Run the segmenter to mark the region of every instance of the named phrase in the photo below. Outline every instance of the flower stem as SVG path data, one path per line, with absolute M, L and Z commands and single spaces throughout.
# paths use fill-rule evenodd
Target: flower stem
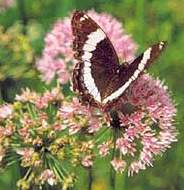
M 26 34 L 27 31 L 26 30 L 27 25 L 28 21 L 26 14 L 25 7 L 25 0 L 17 0 L 19 12 L 21 21 L 22 21 L 23 27 L 23 32 L 22 30 L 23 34 Z
M 110 167 L 110 183 L 112 190 L 115 190 L 116 174 L 112 165 Z M 113 148 L 113 151 L 111 159 L 112 161 L 115 155 L 115 151 Z
M 118 116 L 118 113 L 115 111 L 111 111 L 110 114 L 112 119 L 111 123 L 113 135 L 113 147 L 114 145 L 111 159 L 112 161 L 116 155 L 116 141 L 118 136 L 118 132 L 119 130 L 120 124 Z M 116 173 L 112 165 L 111 164 L 110 171 L 110 183 L 112 190 L 115 190 L 116 186 Z
M 92 190 L 93 176 L 92 168 L 91 166 L 88 170 L 88 190 Z

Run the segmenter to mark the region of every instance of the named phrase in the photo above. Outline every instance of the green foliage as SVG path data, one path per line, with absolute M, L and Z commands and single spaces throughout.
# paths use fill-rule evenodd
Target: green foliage
M 149 45 L 160 40 L 168 40 L 168 47 L 166 51 L 159 60 L 149 71 L 163 80 L 164 79 L 172 92 L 178 108 L 177 121 L 177 126 L 180 133 L 179 138 L 179 142 L 175 144 L 173 148 L 165 153 L 162 157 L 157 160 L 154 167 L 142 172 L 134 177 L 128 178 L 125 176 L 117 176 L 118 181 L 117 190 L 165 190 L 178 190 L 183 189 L 184 183 L 184 161 L 183 156 L 184 136 L 183 132 L 184 112 L 184 100 L 183 96 L 184 92 L 183 78 L 184 74 L 184 51 L 183 53 L 184 37 L 183 29 L 184 21 L 184 13 L 183 8 L 184 0 L 164 0 L 160 1 L 156 0 L 102 0 L 98 1 L 84 0 L 79 1 L 75 0 L 59 0 L 55 1 L 51 0 L 33 0 L 25 1 L 25 16 L 27 23 L 26 27 L 21 25 L 24 18 L 21 17 L 21 10 L 17 0 L 17 5 L 1 13 L 0 18 L 0 80 L 4 80 L 8 76 L 19 79 L 19 89 L 27 84 L 31 87 L 39 90 L 43 88 L 41 83 L 36 76 L 33 80 L 29 77 L 35 76 L 35 72 L 33 68 L 35 61 L 35 56 L 41 54 L 43 47 L 44 36 L 51 27 L 54 22 L 58 19 L 65 16 L 74 9 L 89 9 L 93 8 L 98 11 L 104 11 L 110 13 L 118 18 L 123 24 L 127 32 L 131 34 L 139 46 L 139 53 Z M 108 189 L 106 186 L 108 170 L 103 164 L 106 161 L 102 160 L 98 165 L 101 169 L 100 173 L 94 171 L 94 179 L 93 190 L 104 190 Z M 14 182 L 10 183 L 10 181 L 14 181 L 12 171 L 16 171 L 15 167 L 9 172 L 4 174 L 0 179 L 0 190 L 8 189 L 15 190 Z M 22 34 L 22 27 L 26 28 L 27 35 Z M 82 170 L 81 179 L 85 176 Z M 87 190 L 85 180 L 83 183 Z
M 29 41 L 28 37 L 22 34 L 21 31 L 21 27 L 22 26 L 17 23 L 16 24 L 6 30 L 2 27 L 0 29 L 0 63 L 1 61 L 0 70 L 0 80 L 4 79 L 8 76 L 12 76 L 15 78 L 19 78 L 23 76 L 23 75 L 27 75 L 27 77 L 29 77 L 33 76 L 33 69 L 31 69 L 31 65 L 33 62 L 34 55 L 33 50 Z

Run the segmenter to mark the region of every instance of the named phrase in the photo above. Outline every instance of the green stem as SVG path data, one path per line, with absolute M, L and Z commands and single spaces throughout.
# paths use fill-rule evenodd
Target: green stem
M 21 21 L 22 21 L 23 27 L 23 34 L 26 34 L 27 31 L 26 30 L 27 25 L 28 21 L 26 14 L 25 7 L 25 0 L 17 0 L 18 7 Z
M 92 166 L 86 169 L 88 175 L 86 179 L 87 179 L 86 187 L 87 186 L 86 188 L 89 190 L 92 190 L 92 186 L 94 178 L 93 180 L 93 171 Z M 86 140 L 86 137 L 82 134 L 84 133 L 80 133 L 79 135 L 79 139 L 83 141 L 84 140 Z
M 116 155 L 116 141 L 118 137 L 118 133 L 120 125 L 118 115 L 119 114 L 115 111 L 111 111 L 110 116 L 111 114 L 112 121 L 111 123 L 113 135 L 113 150 L 111 160 L 113 160 Z M 110 169 L 110 183 L 112 190 L 115 190 L 116 188 L 116 173 L 113 167 L 112 166 L 111 164 Z
M 112 190 L 115 190 L 115 184 L 116 178 L 116 174 L 112 165 L 110 167 L 110 184 L 112 188 Z M 114 146 L 112 154 L 111 160 L 113 160 L 115 156 L 115 151 L 116 153 L 115 149 L 116 135 L 115 136 L 116 130 L 113 130 L 113 140 Z
M 109 128 L 107 126 L 101 133 L 100 131 L 100 135 L 99 133 L 95 138 L 96 138 L 95 141 L 96 144 L 105 136 L 108 131 L 109 133 Z
M 92 168 L 91 166 L 88 170 L 88 190 L 92 190 L 93 176 Z

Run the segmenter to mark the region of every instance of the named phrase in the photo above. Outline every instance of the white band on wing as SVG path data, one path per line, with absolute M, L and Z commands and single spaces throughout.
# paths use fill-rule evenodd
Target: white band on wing
M 100 29 L 97 29 L 97 30 L 91 33 L 87 36 L 88 38 L 88 39 L 85 43 L 83 47 L 84 54 L 82 55 L 82 59 L 84 62 L 83 75 L 85 87 L 86 87 L 89 93 L 90 94 L 94 97 L 93 98 L 99 102 L 101 102 L 101 98 L 100 93 L 96 85 L 91 73 L 91 64 L 90 60 L 91 60 L 93 54 L 92 53 L 96 48 L 97 44 L 106 38 L 106 36 L 104 32 Z
M 138 76 L 144 69 L 146 64 L 150 58 L 151 54 L 151 52 L 152 48 L 148 48 L 144 53 L 142 59 L 139 64 L 138 67 L 137 71 L 136 69 L 135 71 L 129 80 L 122 86 L 117 90 L 114 92 L 109 96 L 105 98 L 102 102 L 104 104 L 105 104 L 109 101 L 111 101 L 117 98 L 124 93 L 125 90 L 129 87 L 133 80 L 134 82 L 135 78 L 136 80 Z

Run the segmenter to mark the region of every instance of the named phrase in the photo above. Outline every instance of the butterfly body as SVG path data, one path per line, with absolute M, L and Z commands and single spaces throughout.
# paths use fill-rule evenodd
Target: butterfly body
M 128 88 L 143 72 L 154 60 L 158 57 L 165 46 L 165 42 L 160 42 L 150 47 L 143 53 L 130 63 L 119 64 L 119 60 L 115 50 L 111 42 L 108 37 L 98 24 L 94 21 L 87 15 L 83 12 L 77 11 L 73 14 L 72 23 L 71 21 L 74 38 L 73 45 L 73 49 L 75 52 L 75 57 L 78 61 L 74 69 L 72 81 L 73 85 L 73 91 L 78 92 L 81 98 L 82 102 L 98 107 L 103 108 L 111 107 L 124 93 Z

